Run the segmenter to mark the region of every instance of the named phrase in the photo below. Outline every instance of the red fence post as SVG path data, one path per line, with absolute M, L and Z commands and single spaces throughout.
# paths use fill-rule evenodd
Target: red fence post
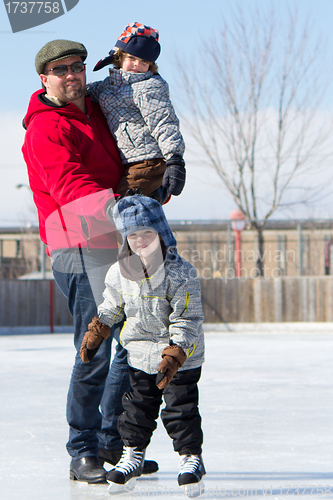
M 50 333 L 54 333 L 54 299 L 53 301 L 54 295 L 54 286 L 53 280 L 49 280 L 50 288 L 50 292 L 49 297 L 50 295 L 49 313 L 50 329 Z

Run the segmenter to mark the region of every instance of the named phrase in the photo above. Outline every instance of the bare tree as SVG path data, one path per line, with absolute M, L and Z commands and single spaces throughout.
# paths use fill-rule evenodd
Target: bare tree
M 332 146 L 326 147 L 333 128 L 324 111 L 318 112 L 325 93 L 328 74 L 327 67 L 323 69 L 322 50 L 324 46 L 319 40 L 313 40 L 310 19 L 302 20 L 297 12 L 290 12 L 288 19 L 281 23 L 274 11 L 256 10 L 250 6 L 250 11 L 246 16 L 239 3 L 233 11 L 232 20 L 224 21 L 221 29 L 209 43 L 202 43 L 199 58 L 203 66 L 189 64 L 179 59 L 177 65 L 179 69 L 183 108 L 181 115 L 185 128 L 194 140 L 198 152 L 202 153 L 205 164 L 214 168 L 237 205 L 258 235 L 258 274 L 263 274 L 263 230 L 267 221 L 279 208 L 291 206 L 296 203 L 308 201 L 317 196 L 323 186 L 318 181 L 319 169 L 323 168 L 327 159 L 332 153 Z

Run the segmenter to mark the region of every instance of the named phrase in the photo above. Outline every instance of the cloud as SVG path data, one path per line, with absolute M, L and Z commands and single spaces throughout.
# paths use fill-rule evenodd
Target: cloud
M 28 185 L 28 179 L 26 167 L 21 150 L 25 132 L 22 126 L 22 119 L 26 111 L 20 112 L 9 112 L 0 114 L 0 171 L 3 180 L 0 185 L 0 227 L 9 226 L 23 226 L 29 223 L 37 224 L 37 218 L 31 193 L 26 187 L 19 189 L 15 188 L 19 184 Z M 187 173 L 187 179 L 185 187 L 180 196 L 172 198 L 170 202 L 164 206 L 166 215 L 169 220 L 224 220 L 229 219 L 229 214 L 236 206 L 221 180 L 212 167 L 208 166 L 204 159 L 200 159 L 195 143 L 183 126 L 182 130 L 186 144 L 186 152 L 185 156 Z M 283 212 L 278 212 L 273 218 L 325 218 L 333 216 L 333 209 L 329 197 L 325 197 L 315 204 L 308 207 L 299 207 Z M 319 174 L 319 165 L 308 176 L 308 180 Z M 324 116 L 318 114 L 317 126 L 324 121 Z M 290 196 L 296 196 L 297 192 L 289 191 Z M 331 165 L 328 172 L 332 172 Z M 328 189 L 331 193 L 331 184 Z
M 289 124 L 282 142 L 278 140 L 278 112 L 270 107 L 257 112 L 258 132 L 256 136 L 255 161 L 255 178 L 257 209 L 259 216 L 263 217 L 268 211 L 273 199 L 274 180 L 277 167 L 276 150 L 279 143 L 280 149 L 278 192 L 283 192 L 280 208 L 274 212 L 273 218 L 289 218 L 332 217 L 333 211 L 330 202 L 333 190 L 333 150 L 331 137 L 333 132 L 333 116 L 331 111 L 314 111 L 311 120 L 307 118 L 307 113 L 312 116 L 312 111 L 302 113 L 290 111 Z M 231 183 L 237 185 L 240 181 L 238 167 L 235 163 L 235 154 L 242 160 L 249 158 L 244 163 L 244 181 L 250 201 L 251 183 L 252 179 L 250 167 L 251 154 L 247 156 L 243 143 L 239 141 L 233 120 L 226 116 L 215 116 L 215 122 L 208 123 L 198 120 L 201 130 L 196 141 L 191 132 L 191 117 L 183 115 L 182 132 L 185 138 L 188 179 L 184 194 L 189 183 L 193 184 L 192 196 L 189 200 L 196 214 L 199 209 L 204 216 L 192 218 L 204 218 L 213 211 L 207 218 L 228 219 L 230 210 L 236 207 L 229 192 L 224 186 L 222 179 L 216 172 L 212 164 L 219 165 Z M 247 128 L 248 118 L 240 116 L 243 126 L 244 136 L 251 146 L 252 129 Z M 282 188 L 299 161 L 299 166 L 286 190 Z M 232 148 L 231 137 L 236 137 L 235 143 L 238 147 Z M 214 194 L 219 193 L 218 202 Z
M 26 187 L 19 189 L 15 188 L 19 184 L 28 185 L 28 179 L 26 166 L 22 154 L 21 149 L 24 139 L 24 130 L 22 126 L 22 119 L 25 113 L 23 112 L 9 112 L 0 114 L 0 170 L 2 181 L 0 184 L 0 226 L 15 226 L 26 225 L 27 223 L 36 222 L 36 217 L 33 205 L 31 193 Z

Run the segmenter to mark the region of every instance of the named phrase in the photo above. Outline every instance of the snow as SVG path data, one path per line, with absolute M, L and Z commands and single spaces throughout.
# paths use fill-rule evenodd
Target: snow
M 333 389 L 333 328 L 329 325 L 305 325 L 303 332 L 300 326 L 280 325 L 239 326 L 207 325 L 206 342 L 206 359 L 200 384 L 200 410 L 203 418 L 204 444 L 203 457 L 207 472 L 204 481 L 206 491 L 201 498 L 266 497 L 277 499 L 298 496 L 311 499 L 330 497 L 333 493 Z M 0 400 L 0 498 L 6 500 L 104 500 L 111 498 L 106 484 L 92 485 L 69 480 L 69 457 L 65 448 L 68 432 L 65 416 L 66 397 L 74 354 L 71 334 L 0 335 L 0 357 L 1 377 Z M 158 460 L 160 470 L 156 475 L 138 479 L 134 491 L 115 498 L 187 498 L 177 485 L 178 457 L 173 450 L 171 442 L 160 421 L 147 452 L 147 458 Z

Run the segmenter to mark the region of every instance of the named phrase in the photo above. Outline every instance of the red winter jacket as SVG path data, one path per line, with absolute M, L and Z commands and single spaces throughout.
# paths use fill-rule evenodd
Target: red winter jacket
M 90 98 L 86 97 L 87 115 L 71 103 L 59 107 L 46 98 L 44 93 L 41 89 L 32 95 L 24 122 L 27 129 L 22 151 L 27 165 L 30 185 L 38 211 L 40 238 L 47 244 L 49 256 L 53 250 L 79 247 L 100 248 L 117 248 L 115 232 L 105 215 L 105 210 L 112 200 L 124 171 L 115 142 L 110 133 L 103 115 L 98 105 L 91 102 Z

